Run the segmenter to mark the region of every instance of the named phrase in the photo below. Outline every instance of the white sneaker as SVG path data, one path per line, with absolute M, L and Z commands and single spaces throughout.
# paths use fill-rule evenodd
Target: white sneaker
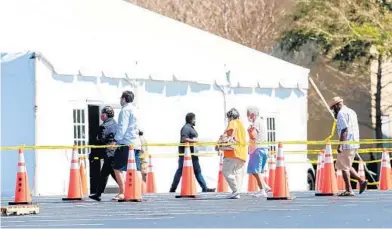
M 229 197 L 229 199 L 240 199 L 240 193 L 238 192 L 233 192 Z
M 272 191 L 272 188 L 268 186 L 264 188 L 265 192 L 267 193 Z
M 263 189 L 261 190 L 257 193 L 252 196 L 256 197 L 268 197 L 268 196 L 265 190 Z

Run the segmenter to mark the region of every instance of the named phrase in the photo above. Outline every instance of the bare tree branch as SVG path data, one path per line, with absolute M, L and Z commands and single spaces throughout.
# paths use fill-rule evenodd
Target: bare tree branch
M 392 84 L 392 81 L 389 82 L 385 84 L 381 87 L 382 89 L 386 87 L 387 87 L 387 86 Z

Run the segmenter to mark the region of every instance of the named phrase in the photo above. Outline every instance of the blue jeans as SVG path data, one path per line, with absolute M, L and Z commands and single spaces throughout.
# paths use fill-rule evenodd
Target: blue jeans
M 196 156 L 192 155 L 192 160 L 194 172 L 196 179 L 201 187 L 204 192 L 207 188 L 206 182 L 205 181 L 202 175 L 198 156 Z M 178 162 L 178 168 L 176 172 L 171 186 L 171 190 L 176 190 L 181 178 L 182 174 L 184 160 L 184 156 L 180 156 Z

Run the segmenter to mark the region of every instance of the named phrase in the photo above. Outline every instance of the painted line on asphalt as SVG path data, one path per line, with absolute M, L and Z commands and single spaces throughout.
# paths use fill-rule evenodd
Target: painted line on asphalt
M 296 203 L 291 203 L 296 207 L 325 207 L 330 205 L 327 204 L 312 204 Z
M 83 210 L 87 210 L 90 212 L 101 212 L 107 210 L 109 211 L 125 209 L 130 210 L 139 210 L 137 211 L 143 210 L 156 209 L 157 211 L 161 210 L 174 209 L 188 209 L 193 206 L 177 206 L 159 207 L 157 208 L 153 206 L 138 206 L 134 205 L 122 206 L 97 206 L 91 205 L 93 206 L 88 206 L 87 208 L 83 207 L 83 208 L 78 207 L 78 208 Z M 73 212 L 75 211 L 75 207 L 71 206 L 60 208 L 55 206 L 51 207 L 46 207 L 41 205 L 40 207 L 46 211 L 54 210 L 57 209 L 61 209 L 61 211 L 66 212 Z M 203 206 L 205 205 L 201 205 L 199 206 Z
M 194 209 L 175 211 L 164 211 L 166 212 L 158 211 L 145 211 L 138 213 L 133 213 L 129 211 L 125 212 L 111 212 L 111 214 L 97 215 L 90 215 L 92 214 L 86 215 L 81 214 L 79 215 L 74 213 L 67 215 L 62 214 L 62 215 L 57 214 L 55 215 L 43 215 L 25 216 L 24 219 L 31 221 L 59 221 L 55 219 L 64 220 L 79 220 L 94 219 L 98 217 L 101 218 L 109 217 L 130 216 L 152 216 L 173 215 L 177 215 L 182 214 L 180 215 L 209 214 L 222 214 L 233 213 L 265 210 L 258 208 L 238 209 L 234 212 L 222 211 L 210 211 L 213 209 L 204 210 L 198 209 Z M 19 221 L 15 221 L 10 218 L 3 221 L 9 223 L 21 222 Z M 223 210 L 220 207 L 219 210 Z M 67 216 L 73 216 L 68 218 Z
M 113 221 L 130 220 L 134 220 L 132 221 L 139 220 L 154 220 L 167 219 L 171 219 L 175 217 L 165 216 L 160 216 L 158 217 L 148 217 L 128 218 L 87 218 L 81 219 L 83 218 L 77 219 L 45 219 L 33 220 L 29 220 L 28 223 L 48 222 L 67 222 L 72 221 L 70 222 L 77 221 Z M 12 221 L 8 221 L 5 223 L 15 223 Z
M 3 226 L 1 227 L 6 228 L 18 228 L 31 227 L 35 228 L 48 227 L 66 227 L 83 226 L 102 226 L 105 224 L 54 224 L 46 225 L 28 224 L 21 224 L 21 225 Z

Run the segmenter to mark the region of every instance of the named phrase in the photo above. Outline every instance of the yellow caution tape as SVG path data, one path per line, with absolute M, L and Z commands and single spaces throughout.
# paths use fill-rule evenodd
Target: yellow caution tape
M 368 186 L 371 185 L 379 185 L 380 182 L 368 182 L 367 186 L 368 184 Z M 353 179 L 350 179 L 350 181 L 357 183 L 358 183 L 358 181 Z
M 53 145 L 49 146 L 24 146 L 23 149 L 28 150 L 46 150 L 75 149 L 84 149 L 89 148 L 93 149 L 102 148 L 114 148 L 122 146 L 120 145 L 105 145 L 103 146 L 91 145 L 69 146 L 59 145 Z M 392 139 L 387 140 L 375 140 L 367 142 L 367 141 L 354 142 L 352 141 L 343 142 L 337 141 L 331 141 L 327 143 L 332 145 L 349 144 L 357 144 L 359 143 L 363 145 L 372 144 L 386 144 L 392 143 Z M 313 145 L 325 145 L 327 142 L 325 141 L 282 141 L 279 143 L 286 144 L 292 144 Z M 182 143 L 151 143 L 144 146 L 154 147 L 162 146 L 161 147 L 189 146 Z M 194 146 L 214 146 L 219 145 L 215 142 L 201 142 L 191 145 Z M 22 146 L 2 146 L 0 151 L 17 150 Z M 279 142 L 267 142 L 265 143 L 261 143 L 256 145 L 275 145 Z M 218 144 L 221 146 L 225 146 L 232 145 L 234 144 Z M 249 146 L 249 143 L 240 144 L 244 146 Z
M 329 140 L 327 137 L 327 140 L 321 141 L 287 141 L 271 142 L 257 143 L 257 145 L 277 145 L 278 143 L 287 144 L 292 144 L 315 145 L 324 145 L 328 143 L 332 145 L 347 144 L 381 144 L 392 143 L 392 139 L 365 139 L 358 141 L 347 141 L 341 142 L 337 140 Z M 114 148 L 122 146 L 120 145 L 89 145 L 69 146 L 71 145 L 66 146 L 62 145 L 52 145 L 50 146 L 23 146 L 23 149 L 29 150 L 48 149 L 70 149 L 99 148 Z M 149 143 L 144 146 L 155 147 L 159 147 L 157 146 L 164 147 L 187 146 L 190 144 L 180 143 Z M 218 145 L 217 142 L 200 142 L 192 144 L 192 146 L 214 146 Z M 12 150 L 16 150 L 22 147 L 20 146 L 2 146 L 0 151 Z M 227 146 L 233 144 L 218 144 L 221 146 Z M 251 145 L 248 143 L 244 144 L 239 144 L 245 146 Z
M 146 159 L 150 154 L 152 157 L 153 158 L 175 158 L 180 156 L 184 156 L 184 154 L 176 153 L 157 154 L 153 154 L 143 153 L 145 154 L 141 154 L 140 157 L 142 159 Z M 197 153 L 191 153 L 191 155 L 193 155 L 203 157 L 214 157 L 218 156 L 218 153 L 216 152 L 199 152 Z M 317 160 L 311 160 L 309 161 L 286 161 L 286 163 L 295 164 L 305 164 L 309 163 L 313 164 L 317 164 Z M 376 160 L 366 161 L 366 164 L 377 163 L 381 162 L 381 159 Z M 87 157 L 82 155 L 80 158 L 87 158 Z M 360 161 L 354 161 L 354 163 L 360 163 Z M 95 157 L 94 160 L 99 159 L 98 157 Z M 333 159 L 333 161 L 336 161 L 336 159 Z
M 333 136 L 335 131 L 336 125 L 336 121 L 334 120 L 331 130 L 331 133 L 330 134 L 326 139 L 327 142 L 330 141 L 330 140 Z

